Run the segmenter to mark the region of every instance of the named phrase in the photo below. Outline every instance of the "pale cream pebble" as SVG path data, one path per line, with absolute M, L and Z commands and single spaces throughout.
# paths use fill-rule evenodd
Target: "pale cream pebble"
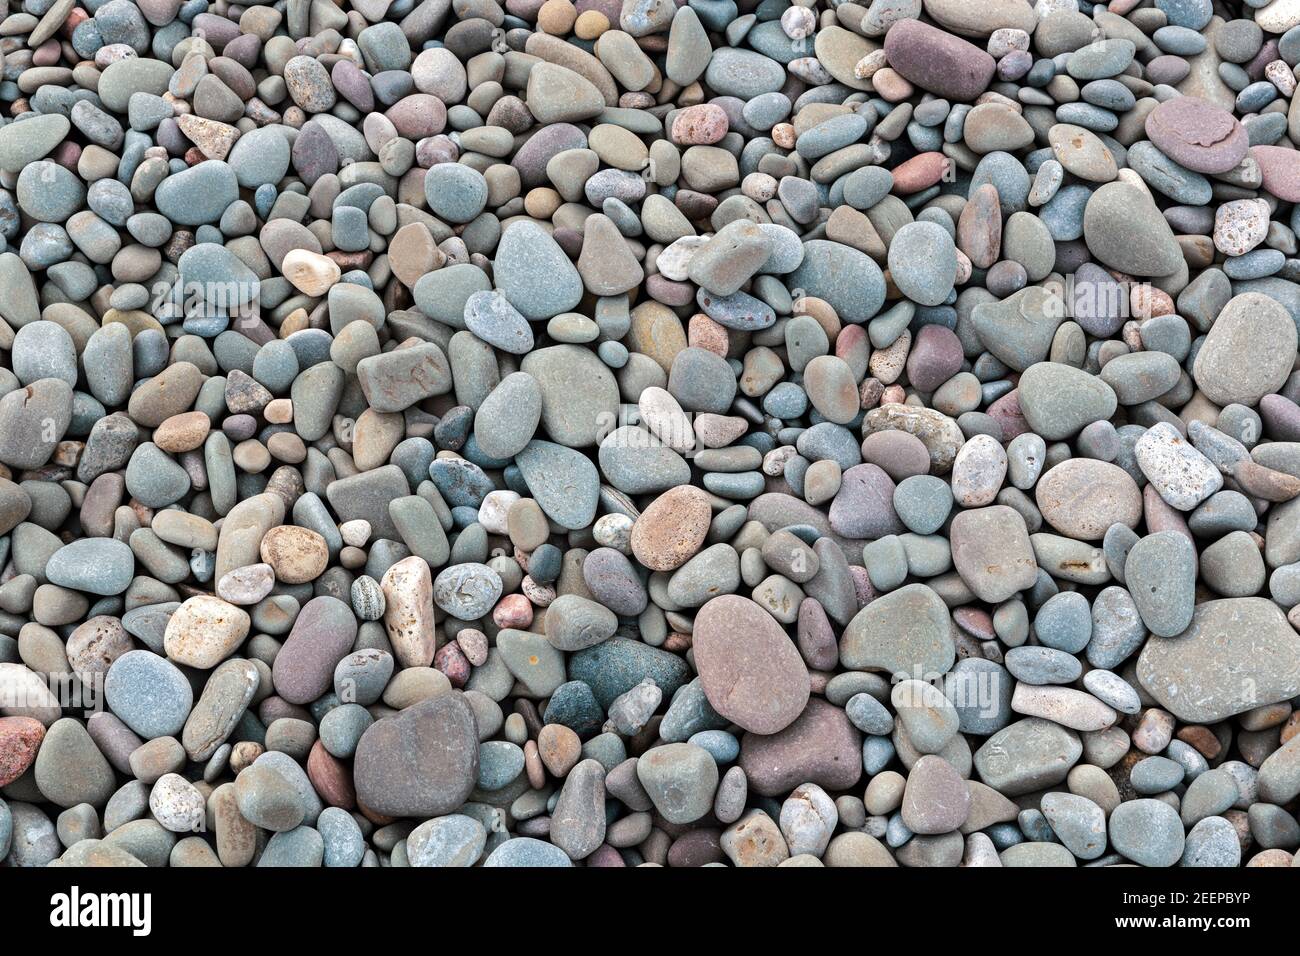
M 0 717 L 29 717 L 48 727 L 61 717 L 61 708 L 59 700 L 42 675 L 36 673 L 23 664 L 14 662 L 2 662 L 0 666 Z
M 792 445 L 785 445 L 772 450 L 764 456 L 761 468 L 764 474 L 773 477 L 783 474 L 786 464 L 798 454 L 797 448 Z
M 834 77 L 816 56 L 804 56 L 791 61 L 787 66 L 790 73 L 796 77 L 812 85 L 823 85 L 833 82 Z
M 1229 256 L 1241 256 L 1259 246 L 1267 237 L 1270 221 L 1270 206 L 1263 200 L 1234 200 L 1220 205 L 1216 212 L 1213 236 L 1215 249 Z
M 508 490 L 494 490 L 485 497 L 479 508 L 478 517 L 479 522 L 490 534 L 506 535 L 508 531 L 508 516 L 511 506 L 522 498 L 518 493 Z
M 1015 51 L 1025 52 L 1029 50 L 1030 40 L 1029 33 L 1022 29 L 1005 27 L 993 31 L 989 38 L 987 45 L 987 50 L 995 59 L 999 59 L 1009 53 Z
M 521 591 L 534 606 L 544 608 L 549 606 L 555 599 L 557 595 L 554 587 L 549 585 L 543 585 L 536 582 L 529 576 L 525 575 L 521 583 Z
M 269 424 L 290 424 L 293 420 L 293 407 L 292 400 L 288 398 L 277 398 L 268 403 L 262 413 Z
M 679 238 L 664 248 L 655 261 L 656 268 L 662 277 L 675 281 L 684 281 L 688 277 L 690 263 L 696 252 L 702 246 L 711 238 L 711 233 L 703 236 L 685 236 Z
M 173 662 L 200 669 L 211 669 L 236 650 L 248 635 L 252 621 L 247 612 L 226 601 L 211 595 L 198 595 L 187 600 L 170 616 L 164 634 L 164 651 Z
M 861 80 L 869 80 L 879 71 L 887 66 L 886 52 L 881 48 L 865 55 L 854 65 L 854 76 Z
M 622 513 L 612 513 L 601 516 L 593 527 L 593 536 L 598 544 L 605 547 L 611 547 L 626 555 L 631 555 L 630 539 L 631 531 L 634 523 L 632 519 Z
M 290 250 L 284 257 L 281 268 L 282 273 L 300 292 L 313 297 L 323 296 L 341 278 L 341 270 L 338 264 L 328 257 L 305 249 L 298 248 Z
M 1286 97 L 1291 97 L 1297 89 L 1297 78 L 1291 67 L 1284 60 L 1274 60 L 1264 67 L 1264 77 L 1270 82 Z
M 233 746 L 229 759 L 230 770 L 236 775 L 256 760 L 266 750 L 261 744 L 251 741 L 240 741 Z
M 166 773 L 155 782 L 149 796 L 149 807 L 153 816 L 164 829 L 176 833 L 190 833 L 202 831 L 206 815 L 204 797 L 197 788 L 183 777 L 175 773 Z
M 760 172 L 754 172 L 746 175 L 741 184 L 741 192 L 746 196 L 760 203 L 764 203 L 775 197 L 779 183 L 775 178 L 768 174 Z
M 653 435 L 666 446 L 682 454 L 693 451 L 695 439 L 690 419 L 676 399 L 665 389 L 655 386 L 643 389 L 639 399 L 638 406 L 642 421 Z
M 345 544 L 360 548 L 366 546 L 371 533 L 370 523 L 364 519 L 352 519 L 338 526 L 341 537 Z
M 795 145 L 796 135 L 795 127 L 791 124 L 787 123 L 778 123 L 771 131 L 771 136 L 776 145 L 783 149 L 793 149 Z
M 789 39 L 797 40 L 809 37 L 815 30 L 817 26 L 817 17 L 815 12 L 807 7 L 799 6 L 790 6 L 781 14 L 780 23 L 783 31 Z
M 309 582 L 320 576 L 328 566 L 329 554 L 328 545 L 320 534 L 310 529 L 291 525 L 281 525 L 270 529 L 263 537 L 259 549 L 262 560 L 273 568 L 277 579 L 290 584 L 301 584 Z
M 103 46 L 95 53 L 94 62 L 101 70 L 118 61 L 137 57 L 137 52 L 127 43 L 114 43 Z
M 392 565 L 383 575 L 381 586 L 386 602 L 384 622 L 395 656 L 402 667 L 427 667 L 431 664 L 436 648 L 435 613 L 432 601 L 433 581 L 430 567 L 424 559 L 416 555 L 411 555 Z
M 911 333 L 905 329 L 900 336 L 888 348 L 875 350 L 871 355 L 868 365 L 870 374 L 886 385 L 894 384 L 904 371 L 911 344 Z
M 233 570 L 222 576 L 216 588 L 219 597 L 236 605 L 254 605 L 269 595 L 275 584 L 275 574 L 270 564 L 258 563 Z

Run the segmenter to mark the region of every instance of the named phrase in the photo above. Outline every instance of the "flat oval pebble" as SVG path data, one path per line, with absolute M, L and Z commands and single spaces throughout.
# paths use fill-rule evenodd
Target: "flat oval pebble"
M 697 666 L 706 695 L 715 710 L 747 730 L 764 734 L 780 732 L 798 717 L 808 699 L 807 672 L 793 644 L 767 612 L 756 603 L 737 596 L 722 596 L 709 601 L 696 615 L 694 639 Z

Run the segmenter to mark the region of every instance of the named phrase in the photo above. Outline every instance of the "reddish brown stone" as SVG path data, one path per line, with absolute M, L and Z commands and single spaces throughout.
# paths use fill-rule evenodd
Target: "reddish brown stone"
M 698 867 L 723 861 L 721 845 L 721 831 L 713 828 L 701 828 L 688 831 L 673 842 L 668 851 L 667 862 L 670 867 Z
M 459 688 L 464 686 L 470 675 L 471 665 L 460 646 L 455 641 L 445 645 L 436 652 L 433 662 L 433 666 L 447 676 L 452 685 Z
M 1020 410 L 1018 394 L 1018 390 L 1013 390 L 995 401 L 987 409 L 987 414 L 998 422 L 1002 428 L 1002 440 L 1007 443 L 1019 435 L 1031 431 Z
M 0 717 L 0 786 L 6 786 L 21 776 L 32 765 L 45 733 L 45 728 L 39 721 L 29 717 Z
M 770 735 L 745 733 L 739 761 L 754 791 L 765 796 L 783 797 L 801 783 L 815 783 L 830 791 L 847 790 L 857 785 L 862 775 L 861 735 L 848 720 L 843 710 L 819 698 L 812 698 L 801 716 L 781 732 Z
M 307 760 L 307 772 L 312 785 L 326 804 L 350 810 L 356 806 L 356 792 L 347 766 L 326 751 L 321 741 L 317 740 L 313 745 Z
M 587 867 L 615 868 L 626 867 L 626 863 L 615 848 L 607 844 L 603 844 L 583 861 Z
M 932 392 L 960 371 L 964 357 L 962 345 L 955 333 L 944 326 L 936 324 L 926 324 L 920 329 L 912 345 L 907 362 L 908 379 L 914 387 L 924 392 Z
M 951 160 L 940 152 L 925 152 L 917 155 L 903 162 L 893 170 L 894 192 L 903 195 L 909 195 L 926 189 L 939 183 L 947 173 L 951 166 Z

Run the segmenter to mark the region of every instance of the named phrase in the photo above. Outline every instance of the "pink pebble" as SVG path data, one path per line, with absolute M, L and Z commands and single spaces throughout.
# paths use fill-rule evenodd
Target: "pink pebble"
M 434 667 L 445 675 L 454 687 L 463 687 L 470 677 L 471 665 L 458 644 L 454 641 L 445 645 L 436 652 L 434 660 Z
M 58 146 L 49 158 L 60 165 L 75 173 L 83 148 L 78 144 L 71 142 L 64 142 Z
M 102 69 L 115 62 L 136 57 L 134 50 L 128 44 L 108 44 L 95 52 L 95 64 Z
M 525 629 L 532 623 L 533 615 L 533 606 L 523 594 L 511 594 L 501 598 L 491 614 L 498 627 L 505 628 Z
M 706 145 L 718 142 L 728 133 L 729 123 L 726 113 L 719 106 L 712 104 L 701 104 L 684 108 L 676 113 L 671 130 L 671 138 L 676 142 L 683 145 Z
M 58 41 L 54 39 L 50 39 L 38 47 L 32 54 L 32 66 L 52 66 L 58 64 L 61 54 L 61 47 Z

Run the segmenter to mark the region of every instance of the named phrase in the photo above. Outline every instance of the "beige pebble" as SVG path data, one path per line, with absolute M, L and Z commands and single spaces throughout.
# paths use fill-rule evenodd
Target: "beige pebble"
M 367 544 L 371 531 L 370 523 L 364 519 L 354 519 L 345 522 L 339 526 L 340 533 L 345 544 L 360 548 Z
M 242 644 L 250 629 L 251 619 L 245 611 L 219 598 L 209 595 L 198 595 L 187 600 L 171 615 L 164 633 L 164 649 L 168 657 L 177 663 L 205 670 L 213 668 Z
M 383 575 L 381 586 L 386 602 L 384 622 L 395 655 L 401 667 L 427 667 L 432 662 L 436 646 L 434 611 L 432 601 L 433 582 L 430 567 L 422 557 L 412 555 L 392 565 Z
M 211 427 L 211 422 L 207 414 L 201 411 L 190 411 L 171 416 L 163 421 L 154 432 L 153 441 L 162 450 L 169 453 L 181 453 L 199 448 L 207 437 Z
M 328 565 L 329 551 L 324 538 L 313 530 L 290 525 L 283 525 L 271 528 L 262 539 L 259 550 L 263 561 L 272 567 L 278 580 L 291 584 L 307 583 L 320 576 Z
M 299 248 L 292 250 L 285 255 L 281 269 L 286 278 L 301 292 L 312 297 L 322 296 L 340 279 L 341 269 L 333 260 L 321 254 Z
M 287 424 L 293 422 L 293 408 L 292 401 L 287 398 L 280 398 L 270 401 L 263 411 L 263 415 L 269 424 Z

